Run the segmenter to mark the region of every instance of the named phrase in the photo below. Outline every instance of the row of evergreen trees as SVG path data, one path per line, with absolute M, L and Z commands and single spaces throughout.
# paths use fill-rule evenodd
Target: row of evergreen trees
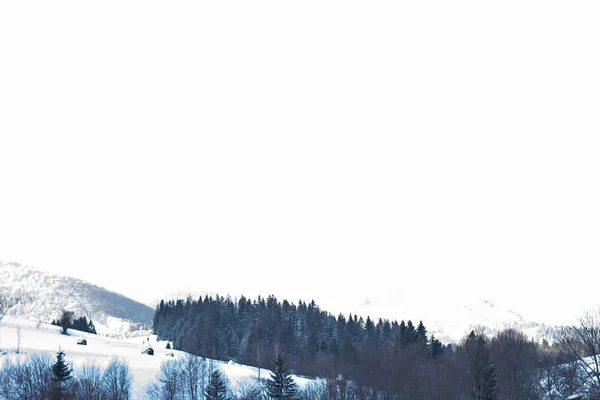
M 63 310 L 60 317 L 56 320 L 52 320 L 51 324 L 62 328 L 62 333 L 66 334 L 68 329 L 72 329 L 94 334 L 98 334 L 92 320 L 88 320 L 86 316 L 82 316 L 78 318 L 74 318 L 74 313 L 70 311 Z
M 220 360 L 233 360 L 240 363 L 271 369 L 275 368 L 274 361 L 279 353 L 285 352 L 290 370 L 297 374 L 326 377 L 336 377 L 340 375 L 366 385 L 384 388 L 390 385 L 390 377 L 376 372 L 391 368 L 391 356 L 403 352 L 412 354 L 420 359 L 436 359 L 449 349 L 432 335 L 428 337 L 426 328 L 422 322 L 415 326 L 412 322 L 364 319 L 355 315 L 347 318 L 342 315 L 336 317 L 320 309 L 315 302 L 292 304 L 285 300 L 281 303 L 273 296 L 252 301 L 242 296 L 236 303 L 230 298 L 208 296 L 203 298 L 161 302 L 156 309 L 153 324 L 154 332 L 162 339 L 171 340 L 176 348 L 199 356 Z

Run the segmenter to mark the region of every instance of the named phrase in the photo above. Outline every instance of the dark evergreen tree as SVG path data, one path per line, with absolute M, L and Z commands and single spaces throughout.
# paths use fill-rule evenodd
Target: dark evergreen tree
M 72 369 L 65 361 L 65 353 L 60 348 L 57 353 L 56 360 L 51 368 L 53 377 L 51 395 L 52 400 L 60 400 L 68 398 L 68 382 L 72 377 Z
M 280 355 L 276 358 L 275 365 L 275 371 L 271 373 L 270 380 L 267 381 L 267 393 L 270 399 L 275 400 L 294 400 L 297 392 L 297 386 L 289 373 L 284 369 L 284 358 Z
M 422 321 L 420 321 L 416 331 L 417 342 L 423 345 L 426 345 L 427 341 L 427 331 Z
M 470 371 L 472 386 L 471 394 L 473 400 L 493 400 L 497 399 L 498 391 L 497 379 L 494 366 L 491 361 L 490 354 L 485 338 L 481 335 L 477 335 L 472 331 L 467 339 L 467 346 L 472 348 L 472 357 Z
M 439 357 L 443 352 L 444 351 L 444 347 L 442 343 L 432 335 L 429 341 L 428 346 L 429 353 L 431 357 L 435 359 Z
M 226 400 L 227 386 L 221 374 L 218 369 L 215 369 L 211 375 L 209 383 L 205 391 L 205 395 L 207 400 Z
M 75 314 L 71 311 L 63 310 L 61 314 L 61 316 L 57 322 L 57 323 L 61 328 L 61 333 L 63 334 L 67 334 L 69 328 L 71 328 L 73 316 Z
M 91 319 L 90 319 L 88 324 L 87 331 L 88 332 L 93 334 L 97 334 L 96 328 Z
M 433 359 L 425 325 L 421 323 L 418 328 L 409 321 L 400 323 L 379 319 L 375 326 L 373 319 L 352 314 L 346 319 L 341 315 L 336 317 L 320 309 L 313 300 L 308 303 L 299 301 L 297 306 L 286 301 L 278 302 L 274 296 L 252 300 L 243 298 L 235 302 L 228 298 L 207 296 L 196 301 L 192 299 L 161 302 L 155 312 L 154 329 L 160 340 L 168 340 L 172 347 L 200 356 L 226 361 L 230 360 L 263 368 L 274 368 L 273 362 L 280 349 L 286 349 L 287 368 L 295 373 L 336 379 L 341 375 L 344 380 L 358 382 L 362 386 L 382 390 L 390 390 L 393 372 L 400 366 L 405 376 L 418 370 L 419 365 Z M 424 341 L 422 345 L 414 346 L 419 340 Z M 437 354 L 437 346 L 432 351 Z
M 74 319 L 71 325 L 71 328 L 77 330 L 85 332 L 87 332 L 88 324 L 87 318 L 83 315 L 82 317 Z

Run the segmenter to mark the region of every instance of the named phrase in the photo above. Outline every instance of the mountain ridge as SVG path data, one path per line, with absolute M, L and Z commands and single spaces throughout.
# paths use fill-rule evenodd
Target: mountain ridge
M 79 279 L 54 274 L 29 266 L 22 265 L 16 262 L 0 262 L 0 294 L 6 298 L 6 306 L 5 315 L 22 317 L 27 319 L 48 322 L 59 317 L 62 310 L 73 311 L 76 317 L 84 315 L 92 319 L 99 333 L 109 335 L 124 335 L 134 331 L 150 329 L 154 310 L 146 305 L 123 295 Z
M 186 299 L 190 295 L 195 301 L 201 296 L 217 297 L 218 293 L 211 291 L 178 291 L 155 296 L 155 300 L 142 303 L 120 294 L 79 279 L 57 275 L 17 263 L 0 261 L 0 295 L 4 294 L 10 300 L 6 314 L 47 322 L 58 317 L 62 309 L 74 311 L 76 316 L 85 315 L 93 320 L 99 333 L 110 335 L 126 335 L 135 331 L 151 329 L 152 320 L 156 306 L 162 300 Z M 378 319 L 423 321 L 437 338 L 445 342 L 457 342 L 463 339 L 471 329 L 491 334 L 506 328 L 517 328 L 536 340 L 546 339 L 551 343 L 563 327 L 526 319 L 516 311 L 496 304 L 492 300 L 465 295 L 439 294 L 423 299 L 417 289 L 409 288 L 363 296 L 349 295 L 326 295 L 302 300 L 306 302 L 314 300 L 321 309 L 335 315 L 342 314 L 346 316 L 351 313 L 366 318 Z M 241 298 L 241 294 L 227 294 L 235 299 Z

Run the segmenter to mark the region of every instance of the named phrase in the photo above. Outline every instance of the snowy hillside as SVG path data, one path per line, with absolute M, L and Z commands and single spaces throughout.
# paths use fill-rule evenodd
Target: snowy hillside
M 87 363 L 92 363 L 104 368 L 115 357 L 127 363 L 133 379 L 133 399 L 143 399 L 147 385 L 157 377 L 161 364 L 182 357 L 185 352 L 166 350 L 166 342 L 157 342 L 155 336 L 139 336 L 126 339 L 119 339 L 100 336 L 70 330 L 70 336 L 60 335 L 58 327 L 12 317 L 5 317 L 0 324 L 0 349 L 4 350 L 7 354 L 0 355 L 0 365 L 3 358 L 10 358 L 25 357 L 29 354 L 44 352 L 54 357 L 59 347 L 66 352 L 66 360 L 71 363 L 76 369 Z M 228 362 L 211 361 L 224 372 L 233 390 L 253 383 L 258 375 L 257 368 Z M 294 380 L 301 388 L 314 380 L 295 376 Z M 142 354 L 142 350 L 147 346 L 147 338 L 155 352 L 153 356 Z M 14 354 L 17 347 L 17 328 L 21 331 L 20 355 Z M 84 336 L 87 341 L 87 346 L 77 345 L 76 340 Z M 262 378 L 269 376 L 270 371 L 262 369 L 261 374 Z M 168 356 L 171 351 L 175 357 Z
M 551 343 L 555 333 L 560 331 L 560 327 L 551 326 L 535 321 L 526 320 L 517 312 L 498 305 L 488 299 L 473 297 L 469 294 L 447 293 L 424 294 L 416 289 L 406 289 L 390 292 L 383 292 L 375 295 L 363 297 L 342 298 L 335 296 L 314 299 L 322 308 L 335 314 L 341 312 L 346 315 L 350 312 L 365 317 L 402 320 L 423 321 L 430 331 L 437 337 L 445 342 L 457 342 L 464 338 L 472 329 L 481 330 L 490 333 L 509 327 L 520 329 L 529 336 L 535 339 L 548 339 Z
M 17 263 L 0 262 L 0 294 L 7 298 L 8 307 L 4 314 L 36 321 L 49 322 L 53 319 L 58 318 L 63 309 L 73 311 L 76 317 L 84 315 L 93 320 L 98 333 L 118 335 L 141 329 L 148 329 L 151 323 L 153 315 L 153 309 L 143 304 L 119 294 L 78 279 L 54 275 L 28 266 L 24 266 Z

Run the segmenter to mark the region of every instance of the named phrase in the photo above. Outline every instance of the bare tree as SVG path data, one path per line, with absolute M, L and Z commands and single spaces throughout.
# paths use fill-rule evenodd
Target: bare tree
M 327 394 L 327 386 L 325 382 L 321 381 L 315 381 L 304 386 L 300 392 L 300 397 L 302 398 L 319 400 L 323 400 L 328 399 Z
M 17 346 L 16 353 L 19 354 L 20 352 L 20 348 L 22 337 L 22 333 L 21 326 L 17 326 L 16 330 L 17 342 Z
M 181 371 L 177 362 L 168 360 L 161 363 L 159 381 L 161 383 L 162 391 L 162 398 L 165 400 L 176 400 L 181 398 L 178 394 L 182 392 L 181 377 Z
M 236 398 L 239 400 L 264 400 L 266 395 L 264 393 L 264 382 L 256 380 L 249 382 L 238 382 L 237 387 L 237 393 Z
M 50 398 L 52 386 L 52 373 L 51 366 L 53 362 L 51 358 L 48 354 L 36 354 L 17 364 L 16 363 L 15 375 L 17 385 L 13 387 L 16 398 L 23 400 L 33 400 Z
M 563 343 L 570 355 L 575 361 L 584 377 L 585 381 L 585 385 L 589 393 L 600 394 L 600 308 L 595 308 L 586 312 L 579 319 L 579 325 L 570 327 L 566 329 L 566 335 L 563 339 Z
M 509 400 L 516 399 L 525 400 L 538 398 L 538 389 L 539 383 L 537 371 L 539 367 L 539 352 L 536 343 L 529 339 L 521 332 L 514 329 L 505 329 L 497 334 L 491 341 L 490 348 L 492 362 L 494 363 L 499 386 L 501 390 L 498 397 L 501 400 Z
M 103 400 L 105 396 L 102 379 L 102 372 L 98 366 L 90 364 L 85 364 L 77 375 L 75 386 L 75 395 L 77 399 L 96 400 Z
M 542 396 L 546 393 L 552 393 L 552 390 L 556 390 L 560 392 L 560 376 L 559 374 L 560 366 L 558 350 L 555 346 L 550 346 L 548 342 L 544 339 L 539 349 L 540 354 L 539 361 L 538 375 L 537 379 L 539 387 L 539 395 Z
M 127 364 L 121 362 L 114 358 L 109 364 L 103 375 L 103 382 L 106 395 L 106 399 L 113 400 L 129 400 L 131 396 L 131 378 Z
M 191 400 L 198 400 L 203 397 L 204 387 L 200 382 L 204 382 L 206 370 L 205 362 L 201 358 L 188 353 L 186 353 L 185 356 L 178 361 L 179 367 L 181 371 L 182 388 L 185 393 L 186 391 L 187 397 Z

